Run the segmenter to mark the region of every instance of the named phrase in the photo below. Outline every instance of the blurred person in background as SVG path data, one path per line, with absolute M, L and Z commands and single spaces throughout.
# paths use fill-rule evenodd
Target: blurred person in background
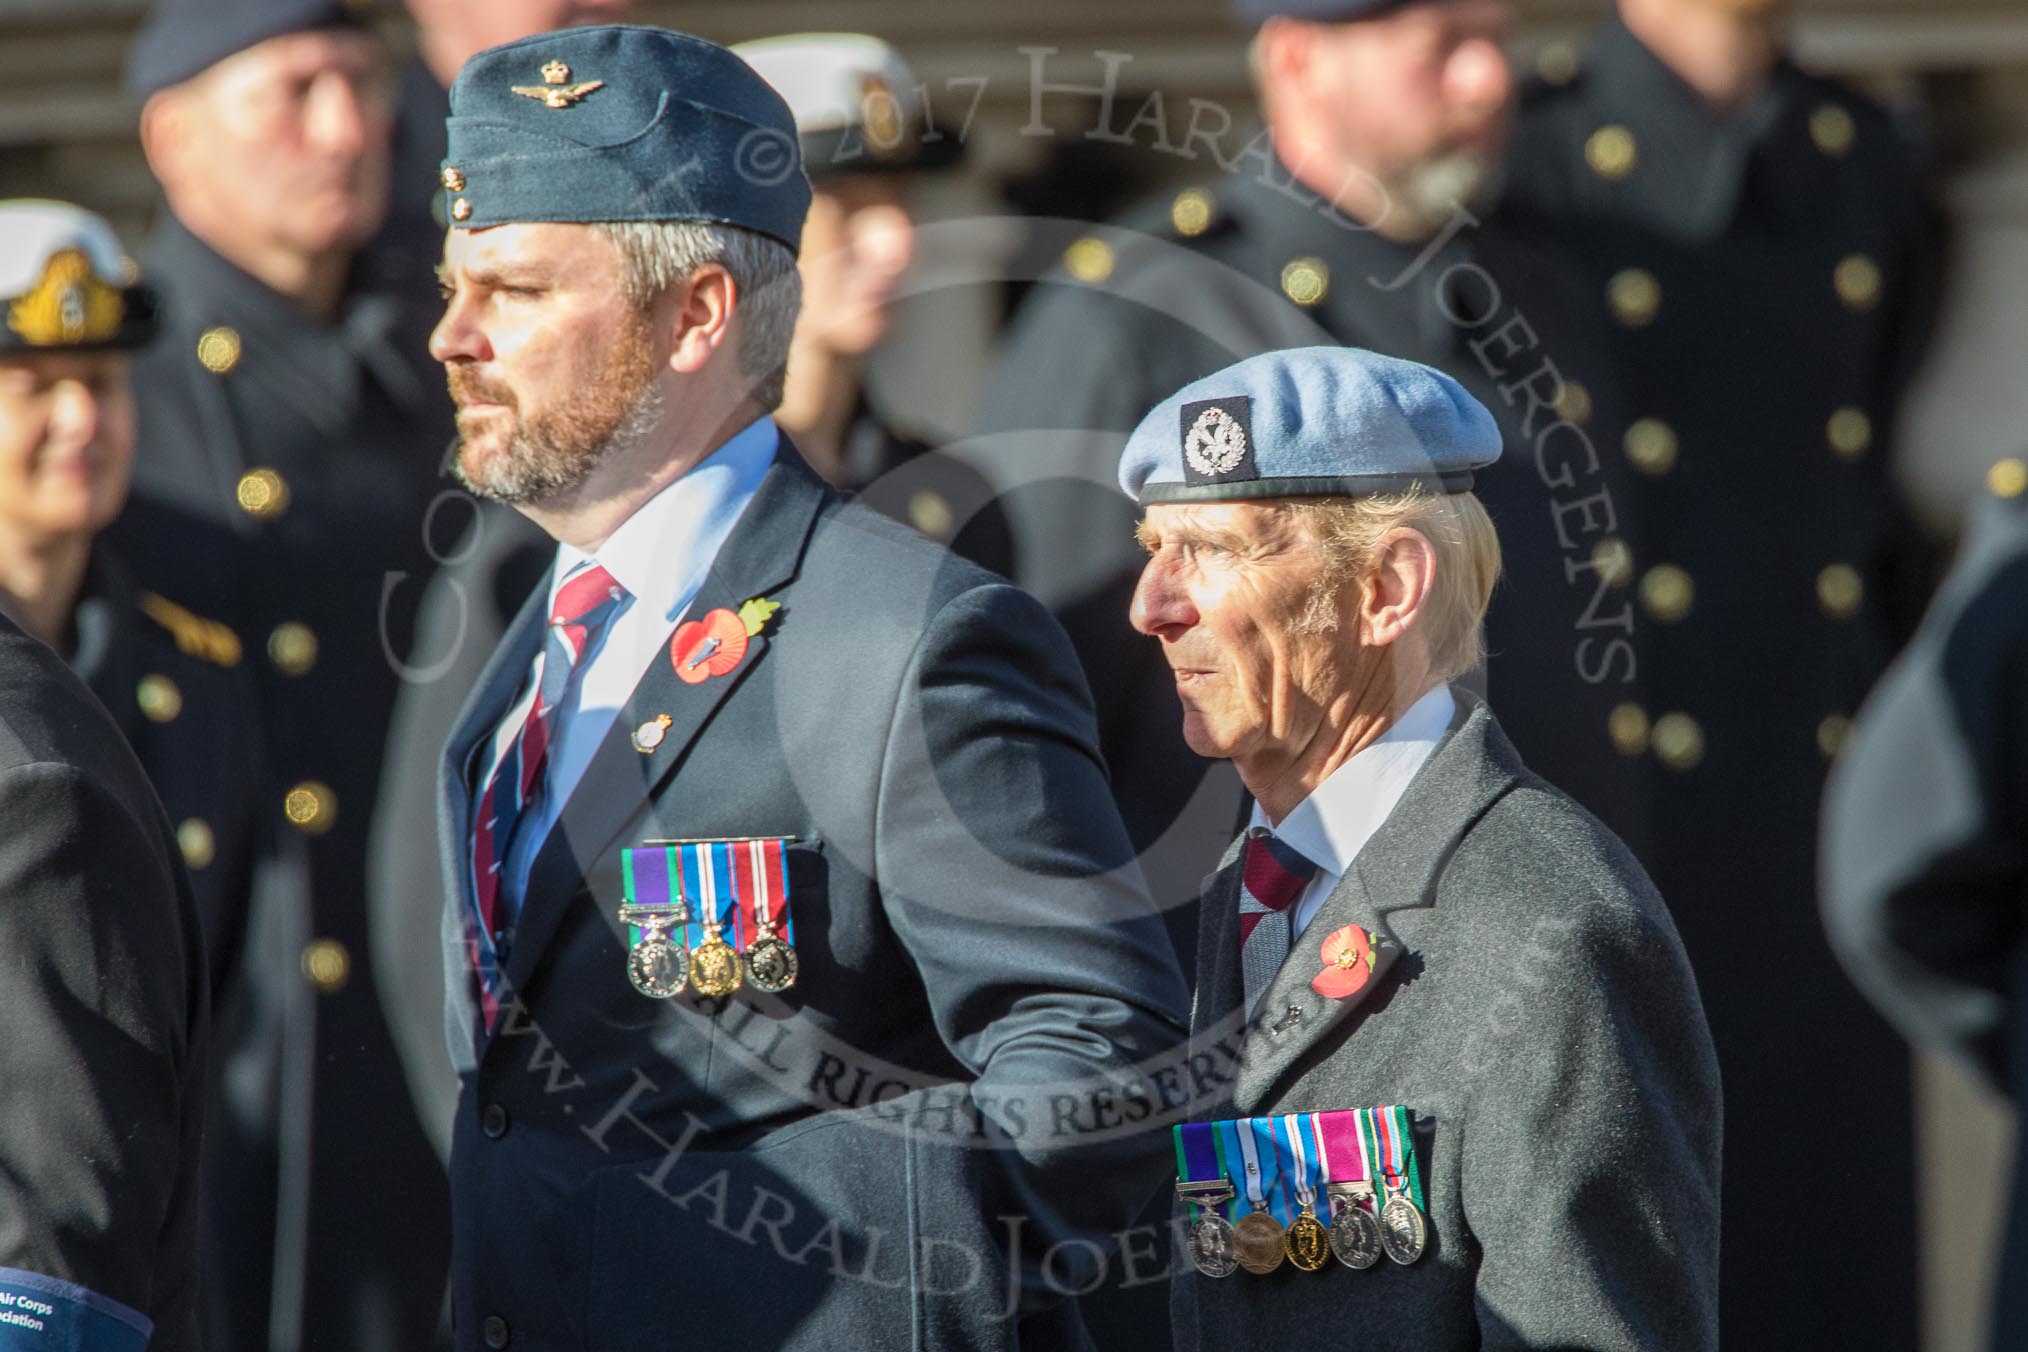
M 146 247 L 144 269 L 163 294 L 163 335 L 133 367 L 143 420 L 132 497 L 113 534 L 140 588 L 228 627 L 238 642 L 261 738 L 260 884 L 230 969 L 216 974 L 224 1003 L 244 1013 L 220 1033 L 222 1103 L 210 1126 L 215 1157 L 232 1161 L 206 1176 L 210 1280 L 208 1345 L 216 1350 L 427 1346 L 439 1322 L 448 1252 L 447 1185 L 412 1110 L 377 1000 L 366 929 L 365 850 L 387 722 L 410 629 L 401 605 L 420 591 L 395 585 L 427 571 L 422 516 L 450 430 L 447 405 L 422 360 L 431 301 L 363 251 L 387 210 L 390 108 L 385 58 L 376 39 L 337 0 L 164 0 L 150 13 L 128 57 L 127 88 L 142 101 L 141 142 L 167 204 Z
M 1913 640 L 1867 699 L 1825 793 L 1821 870 L 1824 917 L 1834 947 L 1858 986 L 1913 1044 L 1952 1056 L 2020 1110 L 2028 1104 L 2028 726 L 2020 719 L 2028 679 L 2028 463 L 2009 457 L 1989 471 L 1990 499 L 1975 513 L 1964 550 Z M 2028 1131 L 2017 1131 L 2008 1232 L 1996 1274 L 1991 1347 L 2000 1352 L 2028 1347 Z
M 790 104 L 813 194 L 798 262 L 805 298 L 791 350 L 784 399 L 776 420 L 825 479 L 992 571 L 1010 577 L 1014 569 L 1011 529 L 984 476 L 892 423 L 870 400 L 865 378 L 866 359 L 891 328 L 892 302 L 916 249 L 910 194 L 918 174 L 950 168 L 962 157 L 963 143 L 923 115 L 916 78 L 889 44 L 862 33 L 809 33 L 767 38 L 733 47 Z
M 198 908 L 177 854 L 191 855 L 191 832 L 173 830 L 121 731 L 177 775 L 162 793 L 187 809 L 196 779 L 232 768 L 204 762 L 207 710 L 176 728 L 170 671 L 208 692 L 205 659 L 180 653 L 91 542 L 120 506 L 135 434 L 127 355 L 155 332 L 155 309 L 104 221 L 61 202 L 0 202 L 0 592 L 0 945 L 8 959 L 0 995 L 0 1239 L 0 1344 L 97 1352 L 195 1352 L 199 1347 L 199 1175 L 206 1092 L 205 958 Z M 98 678 L 112 720 L 56 654 Z
M 1818 795 L 1860 700 L 1921 601 L 1925 553 L 1890 485 L 1888 443 L 1935 304 L 1936 239 L 1912 150 L 1889 114 L 1845 84 L 1804 73 L 1782 53 L 1788 6 L 1771 0 L 1623 0 L 1582 51 L 1551 47 L 1521 101 L 1504 210 L 1569 244 L 1587 276 L 1567 303 L 1613 329 L 1619 408 L 1601 410 L 1591 427 L 1596 453 L 1623 468 L 1604 612 L 1639 623 L 1633 642 L 1603 674 L 1615 704 L 1604 721 L 1516 728 L 1524 754 L 1552 742 L 1602 768 L 1571 787 L 1632 843 L 1675 911 L 1703 990 L 1726 1082 L 1725 1344 L 1905 1347 L 1915 1342 L 1915 1224 L 1878 1224 L 1881 1180 L 1914 1183 L 1909 1056 L 1838 972 L 1812 904 Z M 1632 791 L 1585 794 L 1608 771 L 1638 776 Z M 1766 1225 L 1768 1198 L 1779 1197 L 1789 1228 Z M 1809 1054 L 1769 1029 L 1807 1030 Z
M 409 262 L 423 279 L 431 276 L 440 257 L 446 220 L 442 213 L 443 197 L 437 175 L 446 150 L 444 123 L 449 111 L 448 89 L 459 68 L 476 52 L 536 33 L 585 24 L 628 21 L 635 0 L 405 0 L 416 27 L 417 52 L 396 69 L 393 144 L 393 193 L 378 244 Z

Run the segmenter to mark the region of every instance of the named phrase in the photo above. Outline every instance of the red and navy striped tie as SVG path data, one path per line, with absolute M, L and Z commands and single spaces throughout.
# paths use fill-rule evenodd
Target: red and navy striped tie
M 552 717 L 581 661 L 628 595 L 602 566 L 587 560 L 558 589 L 539 663 L 536 696 L 518 734 L 495 769 L 477 808 L 472 843 L 473 874 L 479 926 L 471 938 L 482 1012 L 490 1030 L 498 1009 L 499 966 L 504 963 L 509 928 L 521 905 L 520 887 L 510 885 L 504 867 L 512 850 L 517 829 L 540 796 L 553 729 Z
M 1270 984 L 1289 953 L 1292 935 L 1289 908 L 1318 871 L 1316 865 L 1264 830 L 1250 835 L 1244 848 L 1239 913 L 1240 956 L 1245 1008 L 1249 1013 Z

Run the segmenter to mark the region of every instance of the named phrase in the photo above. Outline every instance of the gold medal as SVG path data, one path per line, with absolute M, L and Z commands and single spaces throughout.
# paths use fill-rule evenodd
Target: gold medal
M 1300 1270 L 1310 1272 L 1319 1271 L 1324 1267 L 1331 1252 L 1330 1235 L 1310 1206 L 1306 1205 L 1285 1231 L 1283 1246 L 1288 1260 Z
M 698 994 L 712 999 L 727 996 L 738 990 L 742 983 L 741 962 L 735 949 L 715 933 L 704 940 L 690 957 L 690 979 Z
M 1285 1260 L 1284 1229 L 1265 1209 L 1246 1214 L 1234 1227 L 1234 1249 L 1237 1262 L 1250 1273 L 1264 1275 L 1275 1270 Z
M 778 937 L 772 925 L 764 922 L 759 935 L 749 944 L 745 959 L 747 978 L 755 988 L 770 994 L 779 994 L 793 987 L 799 974 L 799 960 L 793 947 Z
M 1412 1265 L 1424 1254 L 1427 1244 L 1427 1225 L 1424 1217 L 1405 1192 L 1398 1192 L 1389 1198 L 1380 1213 L 1380 1227 L 1382 1245 L 1388 1258 L 1400 1265 Z

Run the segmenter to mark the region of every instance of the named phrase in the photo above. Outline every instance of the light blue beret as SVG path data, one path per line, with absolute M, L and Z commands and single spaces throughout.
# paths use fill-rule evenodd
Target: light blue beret
M 540 221 L 585 222 L 693 221 L 735 225 L 769 236 L 796 249 L 811 193 L 798 153 L 797 127 L 786 103 L 748 64 L 725 48 L 687 34 L 638 25 L 603 25 L 541 34 L 480 52 L 464 65 L 452 86 L 442 180 L 454 229 Z
M 1142 504 L 1403 492 L 1416 484 L 1433 491 L 1467 492 L 1475 469 L 1498 460 L 1503 440 L 1491 413 L 1453 378 L 1427 366 L 1355 348 L 1315 347 L 1281 350 L 1252 357 L 1192 383 L 1163 401 L 1143 419 L 1128 441 L 1119 470 L 1120 487 Z

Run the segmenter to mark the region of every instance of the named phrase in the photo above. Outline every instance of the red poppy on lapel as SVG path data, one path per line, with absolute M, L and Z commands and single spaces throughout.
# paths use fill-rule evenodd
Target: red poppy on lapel
M 676 630 L 670 645 L 670 658 L 675 672 L 685 683 L 698 684 L 710 677 L 725 675 L 736 668 L 745 655 L 749 644 L 748 627 L 733 611 L 722 607 L 711 611 L 698 620 L 687 621 Z
M 1324 967 L 1311 981 L 1312 988 L 1319 994 L 1334 1000 L 1344 999 L 1361 990 L 1370 978 L 1375 959 L 1371 938 L 1362 927 L 1352 924 L 1336 930 L 1324 939 L 1320 950 Z

